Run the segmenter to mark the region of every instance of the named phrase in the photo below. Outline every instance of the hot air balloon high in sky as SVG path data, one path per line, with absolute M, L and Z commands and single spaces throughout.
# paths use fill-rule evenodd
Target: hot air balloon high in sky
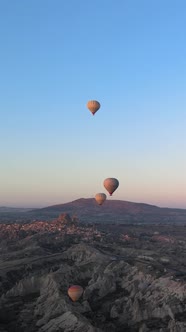
M 106 197 L 107 197 L 105 193 L 98 193 L 95 195 L 95 199 L 98 204 L 98 205 L 102 205 L 106 199 Z
M 117 189 L 119 185 L 119 181 L 115 178 L 106 178 L 104 181 L 103 185 L 104 185 L 105 188 L 109 193 L 111 197 L 112 195 L 116 189 Z
M 83 292 L 83 288 L 81 286 L 77 285 L 71 285 L 73 286 L 69 287 L 68 292 L 68 294 L 72 301 L 74 302 L 78 301 L 81 296 L 82 296 Z
M 90 100 L 89 102 L 88 100 L 87 107 L 93 115 L 99 110 L 100 106 L 101 106 L 99 102 L 95 100 Z

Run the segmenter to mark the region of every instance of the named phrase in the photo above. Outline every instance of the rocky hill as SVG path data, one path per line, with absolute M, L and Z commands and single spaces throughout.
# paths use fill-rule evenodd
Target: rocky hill
M 156 206 L 143 203 L 136 203 L 119 200 L 115 200 L 111 199 L 106 201 L 101 207 L 96 202 L 94 198 L 82 198 L 68 203 L 50 206 L 45 208 L 34 210 L 33 209 L 31 213 L 41 218 L 50 217 L 48 216 L 55 217 L 60 213 L 66 212 L 72 214 L 76 214 L 82 221 L 93 222 L 101 222 L 107 223 L 109 222 L 113 223 L 131 222 L 156 223 L 163 222 L 161 223 L 170 222 L 186 222 L 186 209 L 181 209 L 161 208 Z

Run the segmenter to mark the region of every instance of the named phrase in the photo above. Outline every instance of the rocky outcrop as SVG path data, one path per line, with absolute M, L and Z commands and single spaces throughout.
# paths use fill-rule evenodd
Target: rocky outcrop
M 39 332 L 54 332 L 61 331 L 61 330 L 65 332 L 73 331 L 80 332 L 99 332 L 103 331 L 98 328 L 93 327 L 88 320 L 81 315 L 77 313 L 73 313 L 70 311 L 66 312 L 60 316 L 51 320 L 40 329 Z
M 103 254 L 98 250 L 97 250 L 93 247 L 86 245 L 82 243 L 82 244 L 75 245 L 70 247 L 67 251 L 64 252 L 63 257 L 73 261 L 76 264 L 78 264 L 82 262 L 84 263 L 90 261 L 95 262 L 99 262 L 108 261 L 111 259 L 107 257 L 107 256 Z
M 6 293 L 6 297 L 12 297 L 21 296 L 23 297 L 31 294 L 38 293 L 40 292 L 40 288 L 43 282 L 43 278 L 35 276 L 31 276 L 33 277 L 26 278 L 20 281 L 12 288 Z

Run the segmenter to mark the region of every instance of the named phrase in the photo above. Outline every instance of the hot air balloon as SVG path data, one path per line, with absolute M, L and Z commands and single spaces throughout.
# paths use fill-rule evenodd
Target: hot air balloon
M 100 205 L 102 205 L 106 199 L 107 195 L 106 197 L 106 194 L 102 193 L 97 193 L 95 196 L 95 198 L 96 202 Z
M 70 288 L 69 286 L 68 293 L 69 296 L 73 302 L 78 301 L 78 300 L 81 296 L 83 293 L 83 288 L 81 286 L 77 285 L 72 285 Z
M 90 100 L 89 102 L 88 100 L 87 107 L 91 112 L 93 115 L 99 110 L 100 106 L 101 106 L 99 102 L 95 100 Z
M 110 196 L 112 196 L 113 192 L 117 189 L 119 185 L 119 181 L 117 179 L 113 178 L 108 178 L 106 179 L 105 179 L 103 184 L 106 190 L 109 192 Z

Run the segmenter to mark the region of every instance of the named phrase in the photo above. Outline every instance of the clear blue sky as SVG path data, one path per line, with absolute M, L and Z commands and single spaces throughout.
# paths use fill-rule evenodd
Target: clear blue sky
M 111 198 L 139 202 L 144 202 L 161 206 L 186 208 L 186 0 L 31 0 L 0 0 L 0 205 L 13 206 L 38 207 L 66 202 L 83 197 L 93 197 L 98 192 L 105 192 L 102 184 L 105 177 L 116 177 L 121 185 Z M 91 99 L 97 99 L 101 104 L 101 108 L 93 117 L 86 107 L 86 102 Z

